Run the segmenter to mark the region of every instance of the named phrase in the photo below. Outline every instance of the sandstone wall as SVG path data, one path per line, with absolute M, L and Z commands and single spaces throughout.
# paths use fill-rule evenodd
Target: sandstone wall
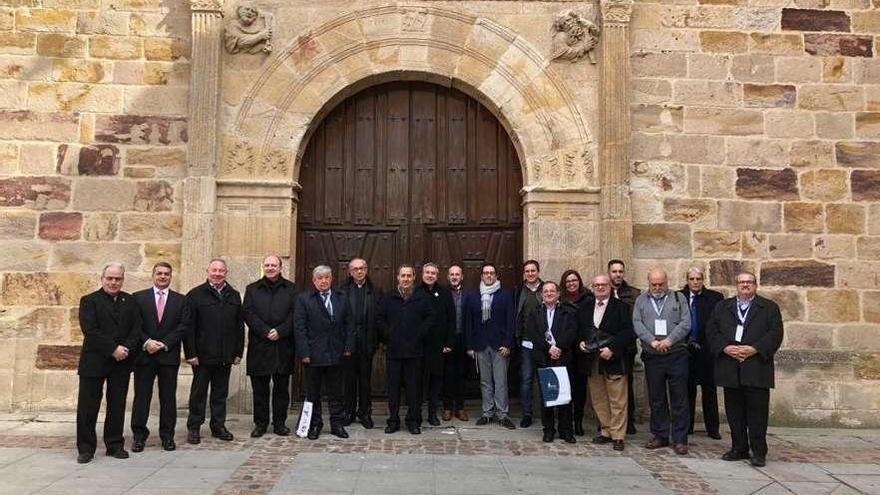
M 76 308 L 80 295 L 99 287 L 99 272 L 106 260 L 121 260 L 128 268 L 125 290 L 145 288 L 152 264 L 160 258 L 179 264 L 182 208 L 177 187 L 186 170 L 189 20 L 188 5 L 182 1 L 154 0 L 4 0 L 0 2 L 0 247 L 0 409 L 38 410 L 73 407 L 76 396 L 75 364 L 81 339 Z
M 776 423 L 862 425 L 880 426 L 880 202 L 880 2 L 867 0 L 688 0 L 679 2 L 636 2 L 633 19 L 632 90 L 633 103 L 632 184 L 635 262 L 632 278 L 643 287 L 646 268 L 657 263 L 670 269 L 677 284 L 683 283 L 688 264 L 706 268 L 709 285 L 731 291 L 735 270 L 747 268 L 758 274 L 762 292 L 776 299 L 783 308 L 787 334 L 778 361 L 778 387 L 772 396 L 772 410 Z

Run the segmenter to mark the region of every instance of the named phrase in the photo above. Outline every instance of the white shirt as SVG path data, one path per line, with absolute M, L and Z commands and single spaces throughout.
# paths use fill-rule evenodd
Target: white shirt
M 600 325 L 604 316 L 605 311 L 608 306 L 608 299 L 601 301 L 597 299 L 594 308 L 593 320 L 595 328 L 599 328 Z M 599 307 L 599 302 L 604 303 Z

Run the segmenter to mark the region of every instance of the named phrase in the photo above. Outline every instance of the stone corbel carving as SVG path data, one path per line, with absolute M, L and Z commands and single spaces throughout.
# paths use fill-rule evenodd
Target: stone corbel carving
M 630 22 L 632 14 L 633 0 L 603 0 L 601 3 L 602 16 L 603 24 L 614 27 L 628 25 Z
M 256 7 L 249 4 L 240 4 L 236 10 L 236 17 L 227 22 L 224 37 L 224 42 L 227 52 L 234 54 L 242 52 L 252 54 L 263 53 L 270 54 L 273 49 L 271 42 L 274 32 L 274 17 L 269 13 L 258 11 Z
M 561 59 L 574 63 L 586 56 L 593 65 L 597 63 L 594 51 L 598 44 L 600 32 L 600 27 L 571 10 L 566 10 L 557 15 L 552 26 L 552 60 Z
M 222 0 L 191 0 L 190 5 L 191 11 L 196 12 L 221 12 L 223 7 Z

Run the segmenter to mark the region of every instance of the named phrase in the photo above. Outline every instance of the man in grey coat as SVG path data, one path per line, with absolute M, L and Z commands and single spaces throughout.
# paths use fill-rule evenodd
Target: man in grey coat
M 690 333 L 690 316 L 688 302 L 680 292 L 669 289 L 667 273 L 663 269 L 655 268 L 648 272 L 649 291 L 636 298 L 633 315 L 633 325 L 643 349 L 641 357 L 644 365 L 651 411 L 650 425 L 653 438 L 644 446 L 650 450 L 668 446 L 671 438 L 674 451 L 680 455 L 688 454 L 687 437 L 689 425 L 688 394 L 688 358 L 687 340 Z

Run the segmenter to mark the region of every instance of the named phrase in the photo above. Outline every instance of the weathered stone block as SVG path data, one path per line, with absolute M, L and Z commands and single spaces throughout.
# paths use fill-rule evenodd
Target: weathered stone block
M 77 20 L 76 31 L 79 33 L 105 35 L 115 35 L 119 36 L 129 34 L 129 18 L 130 14 L 126 12 L 117 12 L 105 10 L 101 11 L 79 11 L 77 14 Z
M 709 275 L 709 279 L 712 286 L 735 286 L 735 278 L 737 274 L 743 271 L 749 271 L 756 274 L 755 264 L 750 261 L 731 259 L 710 260 Z
M 855 119 L 856 131 L 856 135 L 861 138 L 880 138 L 880 112 L 858 112 Z M 875 143 L 876 148 L 880 148 L 880 143 Z M 877 160 L 880 160 L 880 154 L 877 154 Z
M 729 72 L 730 62 L 730 57 L 722 54 L 714 54 L 692 53 L 687 55 L 688 65 L 688 77 L 692 80 L 704 79 L 719 80 L 724 80 Z
M 95 112 L 102 111 L 113 112 L 121 109 L 123 100 L 120 88 L 108 85 L 100 85 L 69 83 L 32 83 L 29 87 L 29 106 L 31 110 L 54 111 L 88 111 Z
M 172 209 L 174 190 L 170 183 L 166 181 L 144 181 L 138 183 L 137 192 L 134 199 L 134 209 L 140 211 L 168 211 Z
M 807 293 L 807 304 L 809 316 L 809 321 L 823 323 L 839 323 L 859 321 L 860 317 L 858 292 L 851 289 L 809 289 Z
M 812 236 L 808 234 L 775 234 L 769 236 L 768 246 L 768 250 L 772 258 L 807 258 L 812 257 L 813 251 Z
M 819 170 L 811 170 L 802 174 L 800 178 L 800 189 L 805 199 L 823 201 L 838 201 L 844 199 L 849 192 L 848 175 L 846 171 L 833 169 L 821 169 Z
M 56 167 L 56 144 L 48 143 L 29 142 L 31 143 L 23 143 L 20 147 L 20 154 L 19 171 L 20 175 L 35 176 L 50 175 L 55 173 Z
M 150 148 L 127 148 L 125 155 L 125 161 L 126 165 L 146 166 L 151 166 L 159 168 L 177 168 L 186 165 L 186 152 L 185 148 L 156 147 Z
M 76 370 L 78 366 L 81 350 L 81 345 L 54 345 L 40 344 L 37 348 L 37 353 L 34 365 L 36 369 L 47 370 Z
M 829 233 L 835 233 L 858 234 L 865 232 L 865 209 L 862 205 L 845 203 L 830 203 L 826 205 L 826 228 Z
M 182 235 L 182 216 L 173 214 L 165 214 L 151 213 L 149 214 L 127 214 L 121 216 L 120 227 L 121 235 L 123 239 L 132 240 L 171 240 L 180 238 Z
M 36 42 L 36 34 L 32 33 L 14 32 L 0 32 L 0 53 L 9 54 L 20 54 L 22 55 L 33 54 Z
M 793 110 L 776 110 L 765 113 L 765 121 L 766 133 L 769 137 L 784 138 L 812 138 L 814 135 L 814 127 L 813 112 Z
M 796 141 L 791 143 L 791 147 L 789 159 L 791 167 L 833 167 L 835 164 L 833 144 L 825 141 Z
M 78 305 L 80 297 L 100 287 L 99 273 L 91 274 L 54 272 L 52 273 L 7 273 L 3 275 L 2 294 L 3 304 L 14 306 L 31 306 L 35 305 L 46 306 L 73 306 Z
M 727 141 L 726 160 L 728 165 L 736 165 L 754 167 L 784 167 L 789 165 L 789 143 L 785 140 L 776 140 L 764 138 L 743 138 L 729 137 Z
M 743 84 L 743 97 L 745 106 L 750 107 L 792 107 L 795 105 L 797 94 L 795 86 L 791 85 L 771 85 Z
M 880 11 L 876 10 L 878 6 L 874 5 L 875 9 L 866 11 L 857 11 L 851 13 L 852 31 L 858 33 L 869 33 L 880 34 Z
M 816 112 L 814 115 L 816 126 L 816 135 L 821 138 L 830 139 L 846 139 L 854 136 L 854 118 L 852 114 L 846 113 Z
M 870 352 L 875 353 L 880 351 L 880 328 L 876 325 L 852 324 L 836 326 L 834 334 L 834 347 L 840 349 L 856 351 L 860 353 Z M 880 372 L 880 367 L 876 367 L 876 371 Z M 880 366 L 880 360 L 876 363 Z M 879 372 L 876 378 L 880 378 Z
M 115 36 L 95 35 L 90 38 L 89 47 L 89 55 L 95 58 L 99 58 L 119 60 L 128 60 L 137 59 L 141 57 L 143 49 L 143 42 L 142 38 Z
M 130 211 L 134 205 L 134 197 L 137 191 L 137 184 L 130 180 L 93 178 L 79 178 L 77 182 L 73 197 L 73 209 L 80 211 Z M 113 190 L 113 195 L 107 194 L 107 190 Z
M 144 248 L 145 258 L 143 264 L 143 268 L 147 270 L 158 262 L 163 261 L 167 262 L 176 268 L 181 266 L 181 243 L 145 243 Z
M 850 32 L 850 17 L 843 11 L 805 9 L 783 8 L 781 24 L 783 30 L 804 31 L 829 31 Z
M 95 139 L 100 142 L 131 144 L 150 144 L 177 145 L 184 144 L 188 141 L 186 119 L 181 117 L 135 116 L 122 115 L 112 116 L 98 115 L 96 119 Z
M 880 261 L 880 236 L 860 236 L 857 240 L 856 244 L 857 248 L 858 258 L 867 260 Z
M 862 316 L 865 321 L 871 323 L 880 323 L 880 291 L 862 291 Z
M 804 302 L 800 293 L 796 290 L 773 288 L 765 288 L 761 287 L 759 291 L 762 296 L 771 299 L 779 305 L 783 318 L 784 322 L 803 320 L 805 313 Z M 786 333 L 790 330 L 786 327 Z
M 632 96 L 632 103 L 658 104 L 669 102 L 671 98 L 671 82 L 660 79 L 633 79 L 630 84 Z
M 76 23 L 76 17 L 73 11 L 58 9 L 21 9 L 16 12 L 16 28 L 20 31 L 53 32 L 74 32 Z
M 714 53 L 743 53 L 748 50 L 749 40 L 747 33 L 731 31 L 700 31 L 699 35 L 700 39 L 700 47 L 703 52 Z
M 718 226 L 719 230 L 738 231 L 777 232 L 781 230 L 781 204 L 738 201 L 719 201 L 719 213 Z
M 48 259 L 48 247 L 45 243 L 38 241 L 10 240 L 3 242 L 3 248 L 0 252 L 0 271 L 21 271 L 25 272 L 34 271 L 46 271 Z
M 78 212 L 47 212 L 40 215 L 39 228 L 39 238 L 47 240 L 78 240 L 80 236 L 83 220 L 82 214 Z
M 854 82 L 860 84 L 875 84 L 880 83 L 880 59 L 876 58 L 869 59 L 867 58 L 862 58 L 858 59 L 847 59 L 853 62 L 854 66 Z
M 156 169 L 149 167 L 126 167 L 123 171 L 123 173 L 126 178 L 143 179 L 150 179 L 156 177 Z
M 117 235 L 118 225 L 118 220 L 117 215 L 110 213 L 105 213 L 90 213 L 86 215 L 83 231 L 83 238 L 87 241 L 110 241 L 115 239 Z M 135 239 L 130 239 L 126 238 L 126 240 L 137 240 Z
M 863 88 L 856 86 L 814 85 L 806 85 L 799 88 L 799 107 L 810 110 L 823 110 L 835 112 L 852 111 L 862 110 L 864 98 Z
M 144 38 L 144 55 L 147 60 L 160 61 L 175 61 L 189 56 L 189 46 L 185 41 L 180 39 L 160 38 Z
M 852 199 L 855 201 L 876 201 L 880 200 L 880 170 L 865 170 L 857 169 L 852 171 L 851 178 L 851 183 Z
M 873 57 L 873 40 L 871 36 L 849 35 L 825 34 L 804 34 L 805 51 L 811 55 L 824 56 Z
M 98 61 L 75 60 L 63 59 L 55 59 L 53 62 L 53 75 L 56 80 L 64 82 L 78 82 L 95 83 L 104 82 L 106 77 L 112 72 L 112 66 L 107 63 Z
M 820 60 L 814 57 L 807 56 L 799 57 L 791 57 L 777 56 L 776 73 L 776 82 L 787 83 L 800 83 L 817 82 L 821 80 L 822 70 L 822 65 Z
M 0 111 L 0 134 L 7 139 L 48 141 L 76 141 L 79 136 L 79 120 L 77 114 L 59 113 L 46 113 L 17 110 Z
M 631 68 L 633 77 L 651 77 L 674 78 L 687 76 L 687 61 L 685 55 L 680 53 L 668 52 L 654 53 L 656 52 L 635 52 L 630 56 L 631 64 Z
M 7 207 L 18 207 L 23 206 L 33 209 L 63 209 L 68 205 L 70 198 L 70 184 L 67 180 L 55 177 L 18 177 L 16 178 L 0 179 L 0 206 Z
M 637 161 L 633 163 L 632 178 L 632 183 L 634 188 L 641 188 L 646 191 L 669 192 L 677 193 L 686 191 L 686 172 L 684 167 L 677 164 L 665 162 L 645 162 Z
M 35 214 L 30 212 L 5 210 L 0 212 L 0 239 L 8 240 L 9 239 L 33 239 L 36 231 L 37 218 Z
M 125 103 L 123 109 L 125 114 L 144 115 L 187 115 L 188 109 L 188 88 L 184 86 L 165 86 L 159 87 L 143 86 L 125 87 Z
M 755 110 L 729 109 L 693 107 L 685 109 L 684 120 L 685 132 L 699 134 L 741 135 L 762 134 L 764 129 L 763 113 Z
M 799 198 L 797 179 L 797 174 L 791 167 L 779 170 L 763 169 L 739 168 L 737 174 L 736 190 L 739 197 L 753 199 L 795 200 Z
M 702 256 L 707 257 L 712 256 L 727 255 L 734 256 L 740 253 L 741 240 L 739 232 L 726 232 L 711 230 L 713 231 L 695 231 L 693 235 L 694 256 Z
M 682 118 L 683 112 L 681 106 L 661 105 L 637 105 L 632 107 L 632 113 L 631 115 L 633 128 L 646 132 L 680 132 L 682 129 Z
M 832 347 L 833 335 L 833 331 L 828 325 L 800 323 L 789 323 L 780 304 L 780 307 L 785 323 L 783 349 L 829 349 Z M 766 296 L 768 292 L 774 290 L 761 288 L 760 292 Z
M 855 243 L 853 237 L 849 235 L 824 235 L 815 237 L 813 243 L 815 256 L 820 259 L 848 259 L 855 257 Z
M 838 276 L 838 286 L 842 287 L 862 289 L 880 289 L 880 262 L 875 262 L 860 260 L 838 260 L 836 264 Z
M 783 34 L 754 32 L 750 34 L 750 52 L 757 53 L 766 53 L 776 55 L 790 55 L 795 56 L 803 53 L 803 40 L 801 36 L 796 34 Z
M 121 243 L 69 242 L 71 243 L 57 243 L 52 246 L 52 259 L 50 265 L 50 270 L 70 270 L 99 272 L 110 259 L 121 262 L 133 272 L 141 265 L 140 244 Z
M 874 235 L 880 235 L 880 204 L 875 203 L 868 205 L 868 228 L 867 233 Z
M 801 261 L 768 261 L 761 264 L 760 280 L 761 284 L 782 286 L 789 285 L 809 287 L 834 287 L 835 266 L 830 264 L 807 260 Z
M 731 82 L 684 79 L 674 81 L 673 102 L 690 106 L 703 105 L 716 107 L 723 106 L 735 107 L 741 105 L 743 98 L 742 88 L 740 84 Z
M 717 213 L 716 203 L 712 200 L 700 199 L 667 198 L 663 200 L 664 214 L 664 220 L 671 222 L 694 224 L 709 228 L 714 227 Z
M 741 232 L 742 255 L 745 257 L 756 258 L 764 258 L 769 257 L 768 239 L 769 235 L 767 234 L 755 232 Z
M 808 232 L 819 233 L 824 231 L 824 212 L 822 203 L 812 203 L 786 202 L 784 205 L 784 218 L 785 230 L 788 232 Z
M 86 53 L 86 38 L 71 35 L 52 33 L 45 33 L 37 36 L 36 50 L 38 55 L 53 57 L 84 57 Z
M 731 74 L 735 80 L 744 82 L 767 83 L 771 83 L 775 81 L 775 56 L 760 54 L 751 54 L 747 55 L 737 55 L 733 57 L 731 67 Z
M 729 168 L 715 167 L 701 167 L 700 174 L 700 185 L 701 187 L 700 196 L 704 197 L 719 198 L 733 198 L 735 189 L 735 171 Z
M 69 146 L 63 143 L 58 150 L 58 173 L 99 176 L 104 175 L 118 175 L 120 163 L 119 148 L 113 145 L 103 145 Z
M 635 256 L 641 258 L 687 258 L 691 256 L 691 246 L 690 241 L 691 235 L 689 226 L 685 224 L 634 224 L 633 229 L 633 246 Z

